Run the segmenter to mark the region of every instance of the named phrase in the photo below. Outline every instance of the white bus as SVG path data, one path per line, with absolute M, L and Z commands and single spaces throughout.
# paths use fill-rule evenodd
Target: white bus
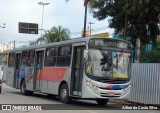
M 10 86 L 15 88 L 20 89 L 22 94 L 30 94 L 34 92 L 39 92 L 43 93 L 48 94 L 58 95 L 60 99 L 63 103 L 69 103 L 72 98 L 76 98 L 91 99 L 96 100 L 98 104 L 103 105 L 107 104 L 109 99 L 122 98 L 127 98 L 130 92 L 131 59 L 131 43 L 124 40 L 115 39 L 109 38 L 93 38 L 89 37 L 87 38 L 78 38 L 59 42 L 51 43 L 24 48 L 20 49 L 16 49 L 9 52 L 7 66 L 4 73 L 6 83 Z

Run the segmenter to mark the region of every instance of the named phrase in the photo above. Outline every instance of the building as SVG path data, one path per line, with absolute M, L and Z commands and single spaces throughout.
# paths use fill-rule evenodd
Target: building
M 91 35 L 90 31 L 86 31 L 85 34 L 86 37 L 90 37 L 89 36 L 100 38 L 100 37 L 105 38 L 103 37 L 109 38 L 109 32 L 102 33 Z M 83 30 L 82 32 L 82 38 L 83 36 Z
M 10 42 L 8 43 L 0 44 L 0 52 L 3 52 L 12 50 L 14 48 L 14 44 Z

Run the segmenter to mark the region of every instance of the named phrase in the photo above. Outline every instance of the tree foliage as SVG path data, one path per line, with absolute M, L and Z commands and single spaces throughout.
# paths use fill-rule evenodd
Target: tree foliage
M 160 11 L 160 4 L 159 0 L 90 0 L 90 4 L 91 12 L 93 13 L 93 17 L 99 19 L 97 20 L 102 20 L 108 17 L 110 17 L 109 24 L 110 27 L 115 29 L 115 32 L 118 33 L 122 33 L 126 32 L 127 36 L 130 36 L 132 40 L 130 41 L 134 41 L 136 37 L 137 38 L 141 38 L 140 39 L 143 43 L 147 43 L 151 41 L 152 41 L 155 48 L 157 45 L 156 40 L 156 36 L 158 33 L 158 27 Z M 126 24 L 126 28 L 125 26 Z
M 152 51 L 148 52 L 146 52 L 145 47 L 142 46 L 141 48 L 142 52 L 141 53 L 140 62 L 145 63 L 160 63 L 160 49 L 153 49 Z
M 48 43 L 57 42 L 66 40 L 70 39 L 70 33 L 69 29 L 65 28 L 64 28 L 61 26 L 55 27 L 55 26 L 50 29 L 52 30 L 47 31 L 44 35 L 37 40 L 37 43 L 41 42 Z

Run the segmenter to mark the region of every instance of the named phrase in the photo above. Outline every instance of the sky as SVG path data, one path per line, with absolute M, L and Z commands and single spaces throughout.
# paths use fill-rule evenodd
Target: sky
M 37 39 L 41 36 L 41 32 L 40 30 L 38 35 L 34 34 L 24 34 L 18 33 L 18 22 L 35 23 L 39 24 L 39 29 L 41 28 L 42 18 L 42 9 L 43 9 L 42 5 L 36 4 L 39 2 L 50 3 L 49 5 L 45 5 L 44 7 L 43 24 L 43 29 L 48 30 L 50 30 L 53 26 L 57 26 L 61 25 L 62 27 L 67 28 L 70 30 L 71 34 L 71 38 L 81 37 L 81 32 L 83 28 L 84 24 L 84 11 L 85 9 L 83 5 L 83 0 L 71 0 L 67 3 L 63 0 L 0 0 L 0 26 L 3 26 L 3 23 L 6 23 L 5 28 L 0 28 L 0 44 L 11 42 L 14 40 L 16 41 L 16 46 L 20 43 L 22 43 L 30 41 L 34 41 Z M 102 21 L 98 21 L 98 20 L 93 18 L 91 13 L 88 12 L 87 17 L 87 26 L 89 26 L 88 22 L 92 22 L 92 29 L 95 30 L 93 29 L 97 30 L 91 33 L 96 34 L 105 32 L 108 32 L 112 34 L 114 31 L 113 29 L 107 28 L 108 24 L 108 20 L 106 19 Z

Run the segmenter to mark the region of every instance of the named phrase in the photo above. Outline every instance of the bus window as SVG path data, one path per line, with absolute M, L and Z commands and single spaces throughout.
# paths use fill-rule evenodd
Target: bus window
M 57 52 L 56 48 L 49 48 L 46 50 L 45 57 L 44 66 L 48 67 L 52 67 L 56 65 L 56 58 Z
M 57 66 L 62 67 L 69 66 L 70 65 L 71 55 L 71 46 L 61 46 L 63 47 L 59 47 L 58 50 L 58 55 L 57 62 Z
M 34 65 L 34 61 L 35 51 L 34 50 L 30 50 L 28 54 L 27 66 L 29 67 L 33 67 Z
M 28 51 L 23 51 L 22 54 L 22 61 L 21 66 L 27 66 L 28 53 Z
M 14 67 L 14 63 L 15 55 L 14 53 L 10 53 L 9 56 L 8 63 L 8 67 Z

